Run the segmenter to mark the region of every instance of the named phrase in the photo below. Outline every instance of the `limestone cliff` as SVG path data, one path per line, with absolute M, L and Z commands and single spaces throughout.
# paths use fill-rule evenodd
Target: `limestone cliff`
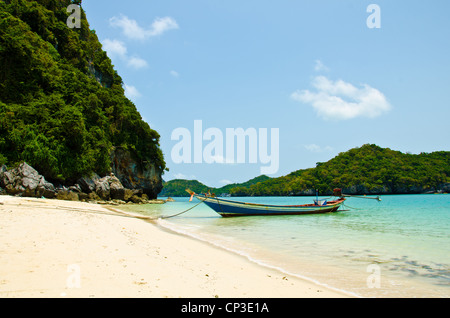
M 129 151 L 119 148 L 115 148 L 111 153 L 112 171 L 114 174 L 120 181 L 125 188 L 137 190 L 140 189 L 151 199 L 155 199 L 157 195 L 163 189 L 161 173 L 163 172 L 151 162 L 140 162 L 134 158 Z

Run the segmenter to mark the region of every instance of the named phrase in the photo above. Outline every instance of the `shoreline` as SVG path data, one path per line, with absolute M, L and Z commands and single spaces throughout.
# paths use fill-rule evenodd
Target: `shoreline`
M 342 295 L 336 297 L 355 298 L 363 298 L 363 297 L 352 292 L 330 286 L 324 283 L 322 283 L 312 278 L 299 274 L 293 273 L 282 268 L 256 259 L 249 255 L 238 250 L 221 245 L 207 240 L 203 238 L 184 231 L 181 231 L 170 226 L 161 224 L 159 218 L 154 224 L 163 231 L 165 231 L 174 235 L 179 235 L 202 243 L 230 254 L 257 266 L 276 272 L 284 277 L 291 277 L 303 281 L 339 294 Z
M 204 298 L 343 298 L 351 295 L 255 263 L 245 257 L 206 242 L 164 229 L 154 222 L 143 221 L 141 216 L 102 205 L 79 202 L 4 196 L 0 196 L 0 298 L 27 297 L 37 298 L 72 297 L 96 297 Z

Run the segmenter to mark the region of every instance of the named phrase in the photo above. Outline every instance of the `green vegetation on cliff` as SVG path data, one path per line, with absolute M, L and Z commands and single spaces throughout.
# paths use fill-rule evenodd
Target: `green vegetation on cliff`
M 209 191 L 218 195 L 224 193 L 228 194 L 239 189 L 246 189 L 252 185 L 256 184 L 263 181 L 271 179 L 268 176 L 262 175 L 240 184 L 229 184 L 223 187 L 219 188 L 211 188 L 196 180 L 191 180 L 177 179 L 169 181 L 164 183 L 164 187 L 160 195 L 163 196 L 189 196 L 185 189 L 189 189 L 197 193 L 205 193 Z M 239 195 L 239 193 L 235 191 L 234 195 Z
M 318 189 L 320 193 L 331 194 L 333 188 L 343 188 L 346 193 L 417 193 L 436 190 L 443 184 L 450 182 L 450 152 L 444 151 L 429 153 L 422 153 L 418 155 L 404 153 L 375 145 L 366 144 L 359 148 L 351 149 L 324 163 L 317 163 L 315 168 L 305 169 L 296 171 L 286 176 L 272 179 L 249 187 L 245 195 L 300 195 L 305 194 L 314 189 Z
M 344 193 L 350 194 L 391 193 L 419 193 L 439 190 L 450 183 L 450 151 L 443 151 L 428 153 L 422 153 L 417 155 L 404 153 L 375 145 L 366 144 L 361 147 L 352 149 L 342 153 L 327 162 L 317 163 L 315 168 L 302 169 L 281 177 L 263 179 L 258 182 L 245 183 L 238 185 L 230 185 L 226 188 L 212 189 L 216 194 L 228 193 L 234 196 L 277 196 L 300 195 L 314 195 L 317 188 L 321 194 L 328 195 L 332 193 L 333 188 L 343 188 Z M 170 187 L 172 193 L 181 193 L 182 187 L 193 181 L 184 180 L 185 184 L 168 182 L 166 187 Z M 191 188 L 197 192 L 205 191 L 208 187 L 200 183 L 198 187 L 201 191 Z
M 163 183 L 163 189 L 160 194 L 160 196 L 188 196 L 188 193 L 184 190 L 189 189 L 197 193 L 205 193 L 212 188 L 208 187 L 202 183 L 196 180 L 174 179 Z
M 0 164 L 14 165 L 25 160 L 48 179 L 69 182 L 92 172 L 100 174 L 108 172 L 111 166 L 110 151 L 115 147 L 129 150 L 138 163 L 152 162 L 161 173 L 165 170 L 165 163 L 159 144 L 159 134 L 143 121 L 134 104 L 125 97 L 122 80 L 113 67 L 94 31 L 90 30 L 85 13 L 81 9 L 81 28 L 69 29 L 66 23 L 68 17 L 67 6 L 82 1 L 60 0 L 42 0 L 36 1 L 14 0 L 0 2 Z

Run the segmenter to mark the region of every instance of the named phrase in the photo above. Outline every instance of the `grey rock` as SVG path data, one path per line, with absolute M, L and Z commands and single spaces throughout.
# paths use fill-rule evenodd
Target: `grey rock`
M 100 177 L 96 174 L 94 173 L 89 176 L 86 176 L 79 179 L 77 181 L 80 186 L 81 190 L 86 193 L 90 193 L 96 191 L 96 183 L 94 183 L 100 179 Z
M 109 177 L 110 195 L 111 199 L 121 200 L 125 200 L 125 189 L 121 182 L 120 181 L 116 176 L 113 175 Z
M 76 184 L 72 186 L 69 186 L 69 190 L 73 192 L 79 193 L 82 192 L 81 188 L 79 184 Z
M 55 186 L 51 183 L 46 181 L 45 178 L 42 178 L 39 183 L 38 187 L 36 189 L 36 195 L 37 197 L 54 198 L 56 197 L 56 191 Z
M 2 182 L 4 185 L 7 193 L 15 195 L 18 194 L 25 196 L 32 197 L 40 197 L 45 190 L 50 191 L 53 189 L 51 183 L 45 181 L 45 178 L 41 175 L 33 168 L 26 163 L 22 163 L 16 168 L 11 169 L 5 172 L 3 171 L 1 176 Z
M 1 165 L 0 168 L 0 187 L 5 187 L 5 184 L 3 182 L 3 174 L 9 170 L 7 169 L 6 165 Z
M 110 198 L 110 193 L 109 176 L 98 179 L 98 180 L 95 181 L 95 191 L 98 196 L 103 200 L 109 200 Z
M 115 199 L 118 200 L 125 200 L 127 196 L 127 192 L 125 188 L 120 181 L 112 172 L 109 176 L 106 176 L 95 181 L 96 186 L 95 191 L 99 197 L 103 200 Z

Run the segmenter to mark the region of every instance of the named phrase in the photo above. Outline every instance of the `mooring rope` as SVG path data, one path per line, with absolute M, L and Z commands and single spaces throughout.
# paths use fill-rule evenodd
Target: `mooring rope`
M 193 206 L 183 211 L 172 215 L 155 217 L 145 216 L 138 216 L 126 214 L 125 216 L 133 217 L 137 218 L 142 219 L 153 221 L 161 219 L 165 219 L 172 218 L 183 214 L 193 209 L 205 201 L 207 199 L 203 200 L 200 200 L 199 198 L 200 202 Z M 118 213 L 123 214 L 125 213 L 121 211 L 113 208 L 111 207 L 107 207 L 110 209 Z
M 343 207 L 352 209 L 357 210 L 362 210 L 364 209 L 352 207 L 347 205 L 348 204 L 344 203 L 342 205 Z
M 198 203 L 194 206 L 193 206 L 188 209 L 176 214 L 167 216 L 164 216 L 156 218 L 154 219 L 166 219 L 178 216 L 187 212 L 196 207 L 205 201 L 206 201 L 206 199 L 202 200 L 198 199 L 201 201 Z

